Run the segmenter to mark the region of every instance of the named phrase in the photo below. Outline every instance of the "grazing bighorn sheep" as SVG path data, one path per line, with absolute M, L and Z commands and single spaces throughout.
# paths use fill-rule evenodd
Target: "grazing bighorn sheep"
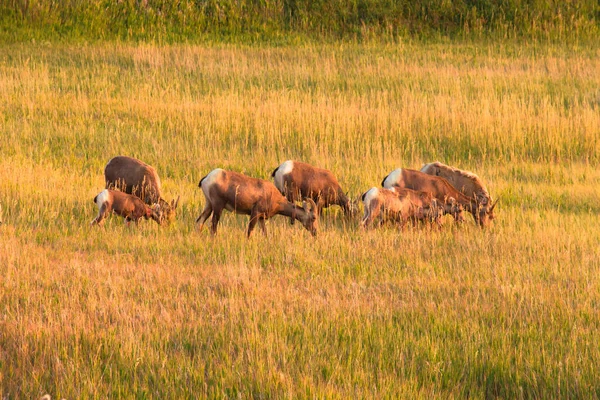
M 414 217 L 419 210 L 417 206 L 413 204 L 408 196 L 400 197 L 394 190 L 384 189 L 373 187 L 362 195 L 362 199 L 364 207 L 364 215 L 361 221 L 361 226 L 366 229 L 381 213 L 381 223 L 388 221 L 398 222 L 402 228 L 410 217 Z
M 454 218 L 456 222 L 460 223 L 464 222 L 463 208 L 454 197 L 448 197 L 444 203 L 441 202 L 437 199 L 429 192 L 415 190 L 403 188 L 394 187 L 390 189 L 394 191 L 401 197 L 406 196 L 416 205 L 427 211 L 425 214 L 425 218 L 416 218 L 420 220 L 426 220 L 432 223 L 437 223 L 440 227 L 442 224 L 442 216 L 448 214 Z
M 162 198 L 160 179 L 155 169 L 151 166 L 137 159 L 126 156 L 116 156 L 107 162 L 104 172 L 107 189 L 117 189 L 140 198 L 148 205 L 159 204 L 162 212 L 162 218 L 168 221 L 174 219 L 179 200 L 179 197 L 169 203 Z
M 288 160 L 283 163 L 272 172 L 272 176 L 276 187 L 290 202 L 300 201 L 306 199 L 312 199 L 317 205 L 317 213 L 320 215 L 323 208 L 329 207 L 331 205 L 339 205 L 346 215 L 352 215 L 354 208 L 349 199 L 345 194 L 335 176 L 329 170 L 318 168 L 302 162 Z
M 381 214 L 381 222 L 389 220 L 400 223 L 401 228 L 405 225 L 408 220 L 412 221 L 413 225 L 418 221 L 424 221 L 441 226 L 441 218 L 447 210 L 455 215 L 458 220 L 464 219 L 462 215 L 462 208 L 452 197 L 445 206 L 440 206 L 438 200 L 434 198 L 431 194 L 426 192 L 395 188 L 389 189 L 373 187 L 362 195 L 364 207 L 364 216 L 361 222 L 361 226 L 366 228 Z
M 146 204 L 138 197 L 115 190 L 105 189 L 93 199 L 99 210 L 98 215 L 91 223 L 92 226 L 96 224 L 101 224 L 104 219 L 108 217 L 111 211 L 118 215 L 123 216 L 128 225 L 133 220 L 137 225 L 140 218 L 146 219 L 151 218 L 160 225 L 162 221 L 160 206 L 156 204 L 151 207 Z
M 314 236 L 317 232 L 317 226 L 316 203 L 311 199 L 307 199 L 302 208 L 288 201 L 270 181 L 249 177 L 239 173 L 216 168 L 200 180 L 199 185 L 203 192 L 206 199 L 206 206 L 196 221 L 200 229 L 212 213 L 212 220 L 211 233 L 216 234 L 218 223 L 223 209 L 237 213 L 249 215 L 250 219 L 247 231 L 248 238 L 258 221 L 262 230 L 266 236 L 265 220 L 277 214 L 283 215 L 300 221 L 307 230 Z
M 467 197 L 456 189 L 445 179 L 441 177 L 429 175 L 419 171 L 408 169 L 396 169 L 384 178 L 382 182 L 382 186 L 389 189 L 393 187 L 404 188 L 429 192 L 442 204 L 446 204 L 450 198 L 454 198 L 464 209 L 472 214 L 481 227 L 486 226 L 489 221 L 486 210 L 481 209 L 475 199 Z
M 478 176 L 472 172 L 466 171 L 451 167 L 436 161 L 436 162 L 424 165 L 420 171 L 427 174 L 444 178 L 455 188 L 468 197 L 476 199 L 480 209 L 479 216 L 481 225 L 487 225 L 489 221 L 493 220 L 495 216 L 493 211 L 499 199 L 492 203 L 491 196 Z

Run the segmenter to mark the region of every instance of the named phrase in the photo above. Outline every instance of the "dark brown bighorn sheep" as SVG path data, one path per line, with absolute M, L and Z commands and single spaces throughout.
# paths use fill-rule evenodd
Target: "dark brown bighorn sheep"
M 118 215 L 124 217 L 128 225 L 132 221 L 138 224 L 140 217 L 146 219 L 151 218 L 160 225 L 162 221 L 160 207 L 157 203 L 151 207 L 144 203 L 140 198 L 120 191 L 105 189 L 93 199 L 99 210 L 98 215 L 91 223 L 92 226 L 96 224 L 101 224 L 104 219 L 108 217 L 111 211 Z
M 445 205 L 440 206 L 438 200 L 434 198 L 430 193 L 426 192 L 395 188 L 389 189 L 373 187 L 362 195 L 364 207 L 364 216 L 361 222 L 361 226 L 367 228 L 377 217 L 381 216 L 381 223 L 389 220 L 400 223 L 402 228 L 409 220 L 415 225 L 417 221 L 424 221 L 441 226 L 441 219 L 444 213 L 450 213 L 454 215 L 457 220 L 464 220 L 462 213 L 462 207 L 451 197 Z
M 346 215 L 352 215 L 355 209 L 353 205 L 342 189 L 337 179 L 329 170 L 318 168 L 302 162 L 288 160 L 283 163 L 271 173 L 276 187 L 290 202 L 295 202 L 307 199 L 312 199 L 317 205 L 317 212 L 320 216 L 322 209 L 333 205 L 339 205 Z
M 199 186 L 203 192 L 206 199 L 206 206 L 196 221 L 200 229 L 212 213 L 212 220 L 211 233 L 216 234 L 218 223 L 223 209 L 237 213 L 249 215 L 250 219 L 246 235 L 249 237 L 257 222 L 266 236 L 265 220 L 277 214 L 283 215 L 300 221 L 307 230 L 314 236 L 317 232 L 317 222 L 316 205 L 313 200 L 307 199 L 302 208 L 288 201 L 270 181 L 249 177 L 239 173 L 216 168 L 199 181 Z
M 170 221 L 174 219 L 179 200 L 179 197 L 169 203 L 162 198 L 160 179 L 155 169 L 151 166 L 137 159 L 126 156 L 117 156 L 108 161 L 106 166 L 104 172 L 107 189 L 116 189 L 138 197 L 145 203 L 149 205 L 159 204 L 161 209 L 161 217 L 165 220 Z
M 408 169 L 396 169 L 384 178 L 382 182 L 382 186 L 389 189 L 393 187 L 404 188 L 429 192 L 442 204 L 446 204 L 450 198 L 454 198 L 464 209 L 472 214 L 481 227 L 486 226 L 489 221 L 486 210 L 482 209 L 474 198 L 470 198 L 461 193 L 455 188 L 445 179 L 441 177 L 429 175 L 419 171 Z
M 436 161 L 432 163 L 424 165 L 420 171 L 427 174 L 444 178 L 455 188 L 468 197 L 476 199 L 480 208 L 479 221 L 482 226 L 486 225 L 495 218 L 494 209 L 498 201 L 493 202 L 489 193 L 480 178 L 475 174 L 471 172 L 458 169 Z

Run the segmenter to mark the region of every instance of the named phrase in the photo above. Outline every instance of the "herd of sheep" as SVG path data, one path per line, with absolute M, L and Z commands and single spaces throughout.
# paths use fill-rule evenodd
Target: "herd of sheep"
M 293 224 L 296 219 L 313 235 L 317 234 L 318 220 L 323 208 L 338 204 L 349 218 L 355 215 L 356 206 L 343 191 L 338 181 L 330 171 L 301 162 L 288 160 L 272 172 L 273 182 L 247 176 L 237 172 L 215 169 L 201 179 L 199 185 L 206 199 L 205 207 L 196 221 L 200 229 L 212 214 L 211 233 L 215 234 L 223 210 L 249 215 L 250 219 L 247 231 L 249 237 L 258 222 L 262 230 L 266 234 L 265 220 L 277 214 L 288 216 Z M 441 225 L 441 217 L 449 213 L 458 223 L 464 221 L 463 211 L 471 213 L 476 223 L 485 228 L 494 218 L 494 211 L 497 201 L 493 202 L 483 183 L 475 174 L 445 165 L 439 162 L 426 164 L 420 171 L 408 169 L 396 169 L 383 179 L 381 188 L 373 187 L 362 195 L 364 210 L 361 226 L 368 227 L 375 222 L 393 221 L 403 226 L 408 222 L 424 221 L 428 223 Z M 160 179 L 154 168 L 137 159 L 125 156 L 118 156 L 111 159 L 104 169 L 106 188 L 93 199 L 99 210 L 91 225 L 99 224 L 112 212 L 136 223 L 142 218 L 151 218 L 159 224 L 174 219 L 179 199 L 166 202 L 162 196 Z

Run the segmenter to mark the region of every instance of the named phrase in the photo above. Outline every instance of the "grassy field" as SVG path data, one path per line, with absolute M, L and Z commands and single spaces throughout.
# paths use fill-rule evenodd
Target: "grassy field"
M 487 43 L 475 44 L 317 45 L 289 48 L 218 46 L 211 47 L 108 44 L 82 45 L 39 43 L 0 46 L 0 202 L 4 224 L 0 226 L 0 398 L 33 398 L 48 393 L 57 398 L 194 398 L 198 397 L 285 398 L 453 398 L 600 398 L 600 314 L 600 48 Z M 225 213 L 216 237 L 194 230 L 194 221 L 205 203 L 197 182 L 213 168 L 222 167 L 265 178 L 285 159 L 302 160 L 331 169 L 354 199 L 393 169 L 438 160 L 479 173 L 499 202 L 495 227 L 482 231 L 470 220 L 458 229 L 449 220 L 442 231 L 385 229 L 362 232 L 333 208 L 324 215 L 317 238 L 280 216 L 268 221 L 266 238 L 257 230 L 249 241 L 243 234 L 248 218 Z M 118 153 L 138 157 L 159 169 L 167 199 L 181 195 L 180 214 L 173 225 L 161 228 L 149 220 L 130 228 L 114 216 L 101 229 L 88 227 L 97 211 L 91 199 L 103 188 L 103 166 Z

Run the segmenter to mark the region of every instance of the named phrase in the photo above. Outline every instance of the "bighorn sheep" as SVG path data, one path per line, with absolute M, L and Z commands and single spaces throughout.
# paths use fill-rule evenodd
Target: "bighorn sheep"
M 317 205 L 317 213 L 320 215 L 323 208 L 329 207 L 331 205 L 339 205 L 346 215 L 351 215 L 355 209 L 349 199 L 345 194 L 333 173 L 326 169 L 318 168 L 302 162 L 288 160 L 283 163 L 272 172 L 276 188 L 291 202 L 301 201 L 305 199 L 312 199 Z
M 107 189 L 117 189 L 140 198 L 148 205 L 159 204 L 162 212 L 162 218 L 168 221 L 174 219 L 179 200 L 179 197 L 169 203 L 162 198 L 160 179 L 155 169 L 151 166 L 137 159 L 126 156 L 116 156 L 107 162 L 104 172 Z
M 427 211 L 425 215 L 427 221 L 437 223 L 440 227 L 442 224 L 442 216 L 448 214 L 454 218 L 456 222 L 461 223 L 465 220 L 462 207 L 455 198 L 451 197 L 446 198 L 446 202 L 442 202 L 435 198 L 431 192 L 420 191 L 404 188 L 394 187 L 390 189 L 397 193 L 399 197 L 407 197 L 416 205 Z M 416 218 L 423 221 L 423 218 Z
M 389 189 L 393 187 L 404 188 L 429 192 L 440 202 L 445 204 L 449 198 L 454 198 L 464 209 L 472 214 L 481 227 L 486 226 L 489 222 L 489 218 L 487 214 L 487 209 L 482 209 L 474 198 L 470 198 L 461 193 L 442 177 L 429 175 L 419 171 L 408 169 L 396 169 L 384 178 L 382 182 L 382 186 Z
M 361 222 L 361 226 L 368 227 L 377 217 L 381 215 L 381 223 L 388 220 L 399 222 L 402 228 L 409 219 L 414 224 L 419 220 L 438 224 L 436 225 L 441 226 L 441 219 L 445 212 L 454 214 L 457 220 L 463 220 L 462 211 L 462 207 L 456 203 L 456 199 L 450 198 L 446 204 L 440 206 L 438 200 L 434 198 L 431 194 L 426 192 L 395 188 L 389 189 L 373 187 L 362 195 L 364 207 L 364 216 Z
M 105 189 L 93 199 L 99 210 L 98 215 L 91 223 L 92 226 L 96 224 L 101 224 L 104 219 L 108 217 L 111 211 L 118 215 L 123 216 L 128 225 L 133 220 L 137 225 L 140 218 L 146 219 L 151 218 L 160 225 L 162 221 L 160 206 L 156 204 L 151 207 L 144 203 L 140 198 L 120 191 Z
M 479 216 L 481 225 L 487 225 L 489 221 L 493 220 L 495 216 L 493 211 L 499 199 L 492 203 L 491 197 L 480 178 L 474 173 L 451 167 L 437 161 L 425 165 L 421 168 L 421 172 L 435 176 L 439 176 L 446 179 L 456 189 L 468 197 L 476 200 L 480 208 Z
M 206 199 L 205 208 L 197 219 L 195 224 L 200 224 L 199 230 L 212 213 L 212 220 L 211 233 L 216 234 L 218 223 L 223 209 L 237 213 L 249 215 L 250 219 L 247 234 L 248 238 L 258 221 L 263 232 L 266 236 L 265 220 L 277 214 L 283 215 L 300 221 L 307 230 L 314 236 L 317 232 L 317 226 L 316 203 L 311 199 L 307 199 L 302 208 L 288 201 L 271 182 L 260 179 L 249 177 L 239 173 L 216 168 L 200 180 L 199 185 L 203 192 Z

